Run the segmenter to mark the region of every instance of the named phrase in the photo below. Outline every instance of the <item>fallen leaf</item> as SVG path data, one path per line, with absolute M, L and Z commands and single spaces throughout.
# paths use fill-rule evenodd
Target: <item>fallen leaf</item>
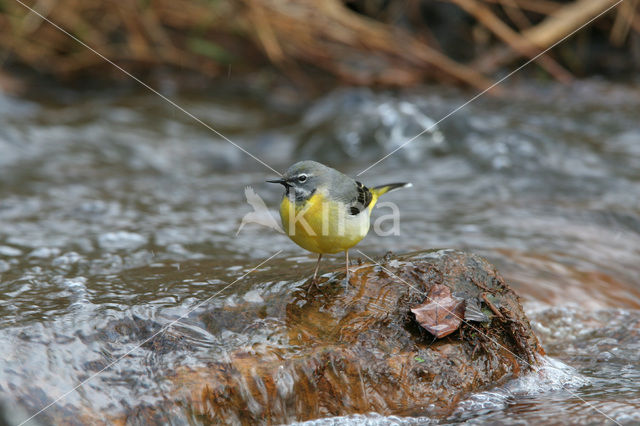
M 457 330 L 462 322 L 465 310 L 465 300 L 452 297 L 450 289 L 444 285 L 434 285 L 430 290 L 428 295 L 423 303 L 411 309 L 420 325 L 432 334 L 437 338 L 441 338 L 450 334 Z

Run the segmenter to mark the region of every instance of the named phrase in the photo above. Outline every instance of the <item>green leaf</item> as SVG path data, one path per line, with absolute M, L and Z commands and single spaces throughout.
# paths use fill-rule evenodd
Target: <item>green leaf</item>
M 425 359 L 422 358 L 418 356 L 415 356 L 414 358 L 416 361 L 422 363 L 420 362 L 425 362 Z

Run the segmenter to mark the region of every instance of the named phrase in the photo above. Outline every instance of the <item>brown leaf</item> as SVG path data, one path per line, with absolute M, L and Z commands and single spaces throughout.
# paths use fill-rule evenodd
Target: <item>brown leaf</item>
M 449 335 L 459 328 L 464 316 L 465 301 L 452 297 L 450 289 L 444 285 L 434 285 L 423 303 L 411 309 L 420 325 L 436 337 L 439 338 Z

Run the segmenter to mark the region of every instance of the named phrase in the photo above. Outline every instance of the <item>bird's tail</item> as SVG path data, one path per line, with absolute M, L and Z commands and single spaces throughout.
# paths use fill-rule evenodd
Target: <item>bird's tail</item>
M 394 183 L 390 184 L 382 185 L 371 188 L 370 191 L 372 195 L 372 199 L 369 205 L 369 211 L 371 211 L 377 202 L 378 198 L 382 195 L 390 191 L 401 188 L 407 187 L 411 187 L 413 185 L 410 183 Z
M 413 185 L 410 183 L 392 183 L 390 184 L 382 185 L 371 188 L 371 190 L 372 194 L 376 197 L 378 197 L 386 193 L 396 189 L 408 187 L 410 187 Z

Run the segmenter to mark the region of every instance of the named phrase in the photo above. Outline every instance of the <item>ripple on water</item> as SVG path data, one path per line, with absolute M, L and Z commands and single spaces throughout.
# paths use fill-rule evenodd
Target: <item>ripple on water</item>
M 13 247 L 7 246 L 0 246 L 0 256 L 15 257 L 22 255 L 22 251 L 19 249 Z
M 109 232 L 102 234 L 98 237 L 98 242 L 101 248 L 108 251 L 128 249 L 134 249 L 146 244 L 147 240 L 145 237 L 137 233 L 124 231 L 119 231 L 115 232 Z
M 355 426 L 393 426 L 397 425 L 406 426 L 415 426 L 429 424 L 440 424 L 440 421 L 426 417 L 408 417 L 386 416 L 376 413 L 370 413 L 366 414 L 358 414 L 346 416 L 331 417 L 301 422 L 295 422 L 291 425 L 302 426 L 338 426 L 342 425 Z
M 278 339 L 278 325 L 268 321 L 282 289 L 312 272 L 314 259 L 281 235 L 249 224 L 236 236 L 242 216 L 252 210 L 243 197 L 244 186 L 251 185 L 275 211 L 282 191 L 262 183 L 272 175 L 231 146 L 149 96 L 77 96 L 74 104 L 36 103 L 0 96 L 0 343 L 3 349 L 0 386 L 34 410 L 123 354 L 152 333 L 214 295 L 206 305 L 186 318 L 184 324 L 152 343 L 165 346 L 160 357 L 141 347 L 93 384 L 98 392 L 72 393 L 63 408 L 76 413 L 89 406 L 116 414 L 139 404 L 153 404 L 163 399 L 162 377 L 174 363 L 206 362 L 220 350 Z M 415 188 L 388 196 L 401 207 L 401 235 L 384 237 L 370 233 L 359 247 L 366 252 L 405 251 L 435 247 L 454 247 L 489 253 L 499 269 L 515 282 L 527 302 L 543 301 L 543 310 L 533 313 L 534 324 L 550 357 L 539 372 L 465 400 L 453 421 L 504 422 L 516 419 L 600 422 L 604 418 L 571 394 L 569 390 L 621 422 L 638 422 L 640 372 L 638 311 L 608 309 L 589 313 L 548 306 L 617 307 L 637 308 L 640 245 L 638 89 L 588 81 L 565 88 L 529 88 L 506 99 L 480 98 L 420 137 L 362 177 L 365 184 L 412 180 Z M 279 170 L 302 156 L 332 162 L 354 175 L 467 100 L 465 94 L 430 88 L 412 94 L 343 89 L 327 95 L 291 116 L 275 116 L 268 108 L 204 96 L 179 100 L 243 146 Z M 319 420 L 313 424 L 423 424 L 433 420 L 367 414 Z M 220 294 L 216 293 L 281 248 L 288 262 L 275 259 L 259 271 L 260 281 L 242 280 Z M 320 273 L 342 266 L 342 258 L 328 255 Z
M 588 384 L 589 380 L 580 374 L 573 368 L 551 357 L 545 356 L 541 358 L 541 366 L 532 372 L 509 382 L 493 390 L 472 395 L 460 403 L 451 417 L 451 421 L 469 419 L 475 417 L 479 414 L 503 409 L 524 396 L 534 396 L 559 390 L 563 390 L 571 394 L 572 390 Z

